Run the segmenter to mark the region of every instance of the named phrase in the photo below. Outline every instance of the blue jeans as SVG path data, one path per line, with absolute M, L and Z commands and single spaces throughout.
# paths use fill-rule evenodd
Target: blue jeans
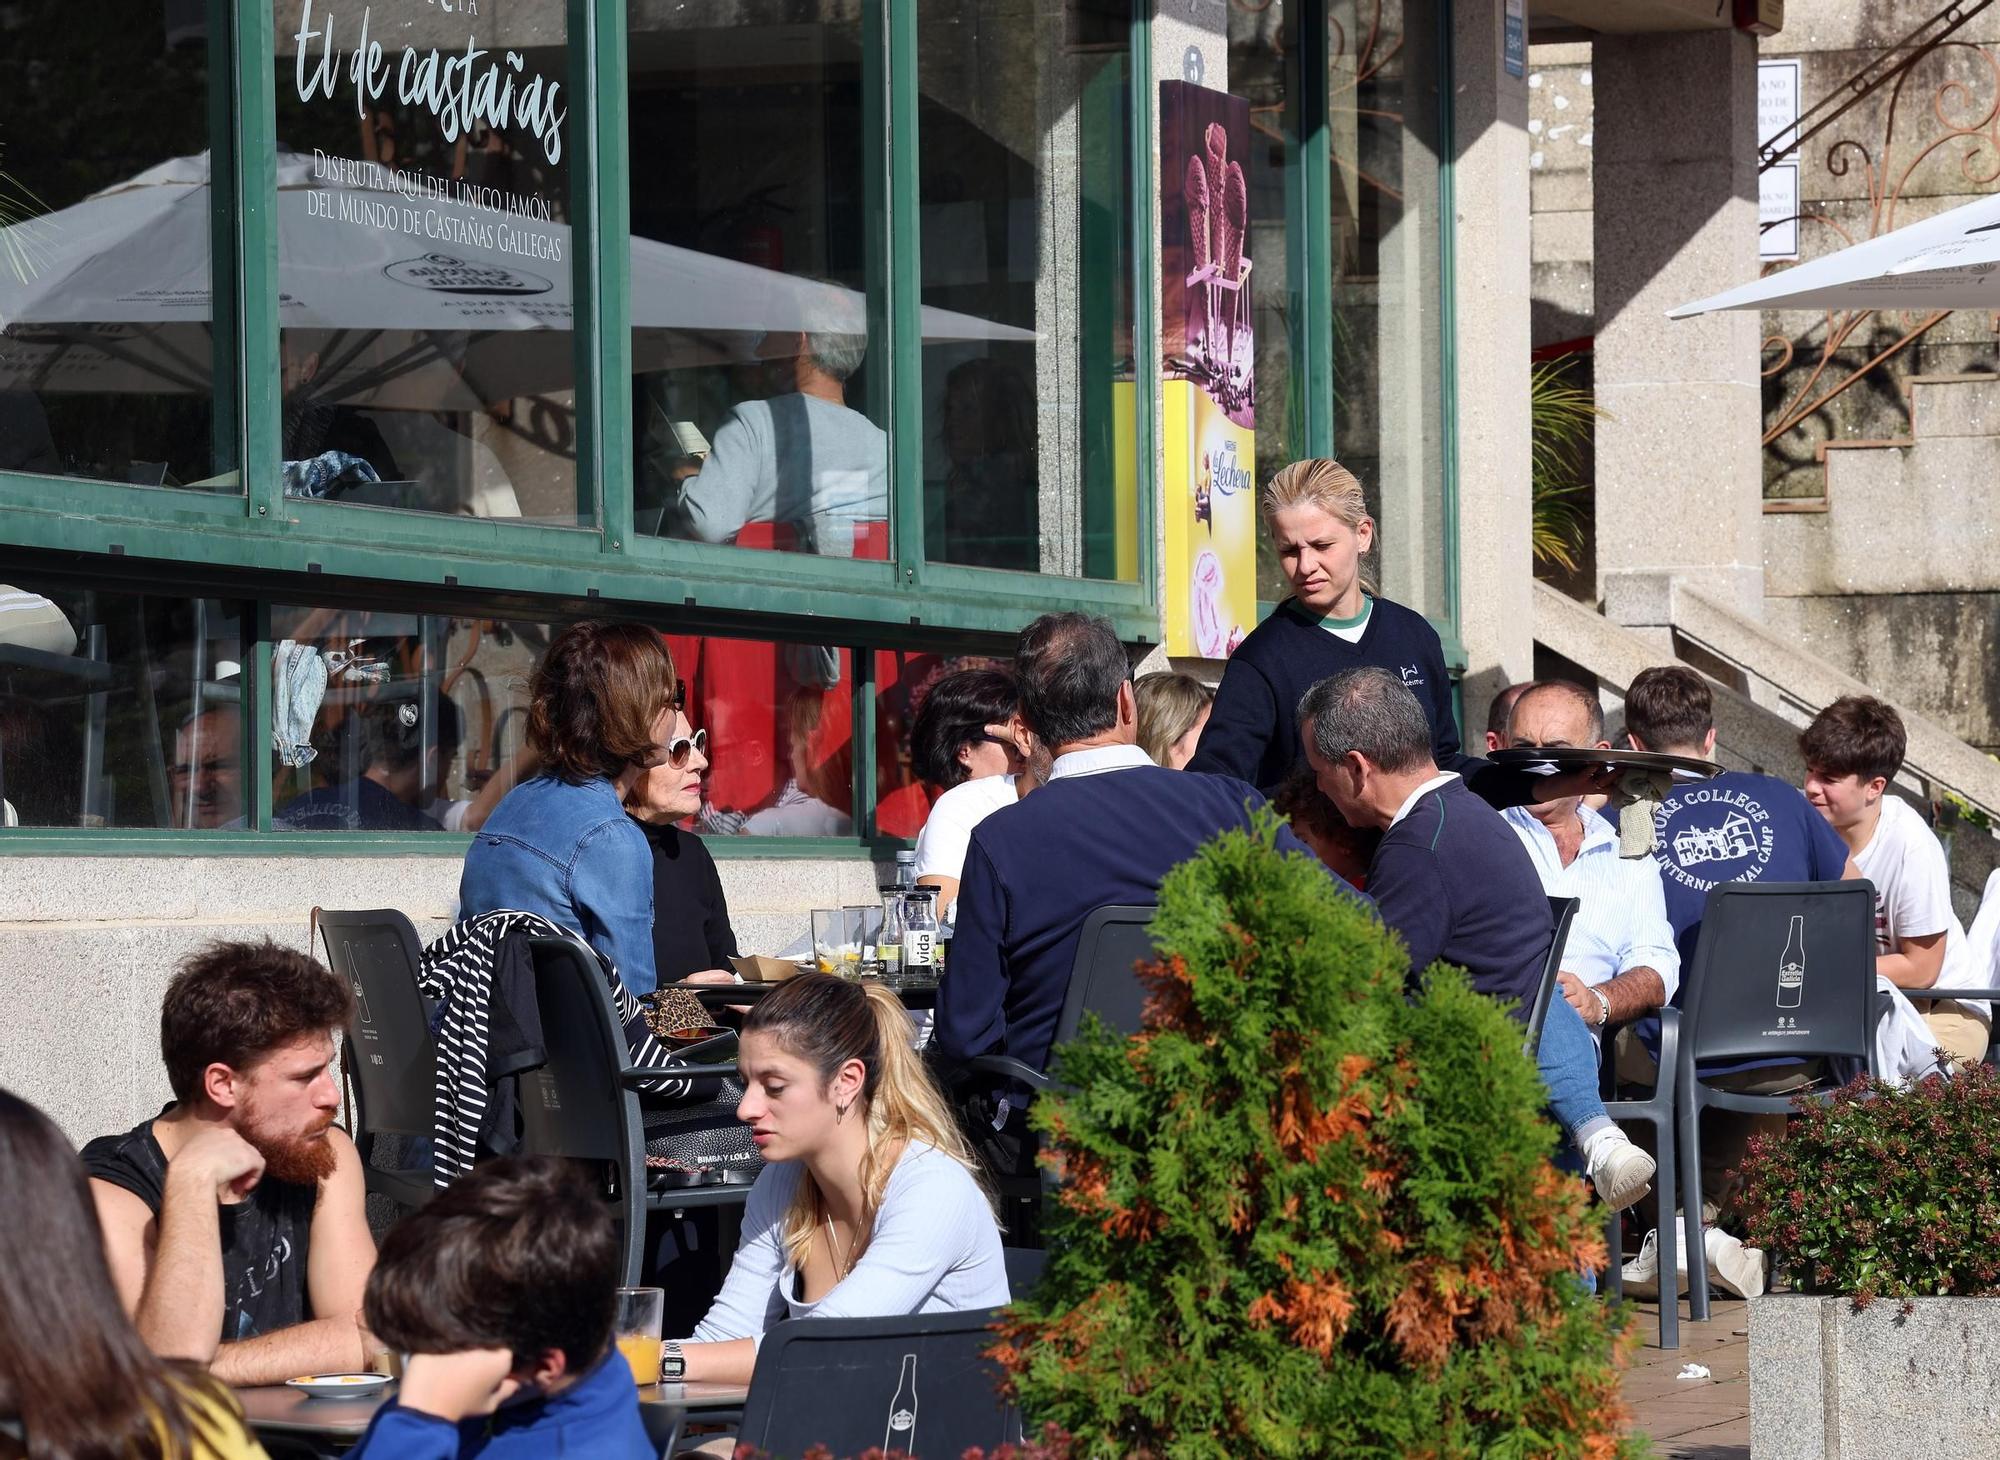
M 1552 997 L 1538 1049 L 1538 1067 L 1549 1093 L 1549 1105 L 1554 1115 L 1578 1151 L 1586 1139 L 1611 1125 L 1598 1091 L 1599 1060 L 1597 1047 L 1580 1016 L 1558 990 Z

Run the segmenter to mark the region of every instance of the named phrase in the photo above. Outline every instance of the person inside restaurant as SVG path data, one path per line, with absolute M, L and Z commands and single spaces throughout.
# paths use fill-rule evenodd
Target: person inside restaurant
M 663 1378 L 748 1383 L 759 1343 L 772 1324 L 788 1317 L 863 1317 L 974 1310 L 1010 1302 L 1001 1241 L 990 1196 L 939 1088 L 911 1047 L 911 1019 L 893 993 L 832 977 L 790 979 L 756 1005 L 744 1024 L 739 1062 L 747 1089 L 738 1111 L 766 1160 L 743 1211 L 741 1244 L 717 1300 L 688 1341 L 665 1344 Z
M 384 698 L 345 717 L 337 738 L 355 737 L 363 770 L 353 781 L 319 786 L 273 810 L 274 823 L 297 830 L 435 831 L 445 828 L 430 812 L 444 797 L 445 779 L 461 745 L 462 733 L 459 711 L 448 695 L 434 697 L 434 722 L 427 749 L 421 721 L 424 708 L 421 696 Z M 337 745 L 333 760 L 345 759 L 345 747 Z
M 612 1342 L 620 1251 L 611 1211 L 568 1162 L 556 1157 L 509 1157 L 484 1164 L 402 1219 L 388 1234 L 365 1294 L 365 1322 L 384 1344 L 408 1357 L 394 1400 L 378 1411 L 352 1460 L 538 1460 L 551 1456 L 589 1456 L 596 1460 L 651 1460 L 658 1454 L 641 1420 L 633 1374 Z
M 657 987 L 653 935 L 653 851 L 642 829 L 626 814 L 626 800 L 653 767 L 674 757 L 676 676 L 666 646 L 657 631 L 635 624 L 583 619 L 554 638 L 532 678 L 527 736 L 539 769 L 508 792 L 474 837 L 461 875 L 459 920 L 465 922 L 500 909 L 534 913 L 579 934 L 615 967 L 626 990 L 638 997 Z
M 265 1451 L 250 1434 L 236 1400 L 225 1384 L 186 1357 L 163 1357 L 150 1350 L 132 1324 L 107 1264 L 85 1168 L 55 1123 L 31 1104 L 0 1088 L 0 1229 L 11 1235 L 0 1246 L 0 1418 L 17 1425 L 29 1456 L 120 1456 L 166 1453 L 188 1460 L 263 1460 Z M 0 1453 L 9 1449 L 5 1428 L 0 1428 Z
M 1464 969 L 1474 990 L 1499 1000 L 1524 1023 L 1533 1004 L 1554 933 L 1550 907 L 1530 858 L 1503 817 L 1470 791 L 1457 773 L 1440 769 L 1433 758 L 1433 729 L 1416 694 L 1389 670 L 1365 666 L 1331 677 L 1312 688 L 1298 705 L 1297 726 L 1319 786 L 1348 824 L 1382 831 L 1368 870 L 1368 892 L 1384 922 L 1404 938 L 1413 981 L 1438 960 Z M 1536 1055 L 1553 1110 L 1600 1199 L 1614 1211 L 1630 1206 L 1648 1192 L 1656 1163 L 1609 1120 L 1598 1092 L 1599 1051 L 1568 1000 L 1551 1000 Z
M 864 556 L 859 539 L 865 524 L 886 522 L 888 514 L 888 438 L 882 428 L 847 403 L 847 382 L 860 368 L 869 343 L 863 297 L 826 282 L 811 297 L 815 323 L 808 330 L 767 333 L 755 348 L 768 382 L 769 397 L 740 402 L 721 425 L 705 458 L 687 451 L 671 469 L 679 484 L 662 517 L 662 534 L 711 543 L 733 542 L 751 522 L 771 522 L 782 535 L 767 545 L 840 557 Z
M 167 770 L 175 826 L 206 829 L 241 827 L 244 815 L 242 723 L 239 707 L 233 703 L 222 703 L 201 710 L 187 717 L 175 734 L 175 758 Z
M 215 943 L 185 961 L 168 986 L 161 1011 L 161 1046 L 174 1099 L 153 1120 L 86 1144 L 82 1153 L 112 1278 L 142 1337 L 157 1354 L 205 1363 L 217 1377 L 236 1385 L 275 1384 L 297 1374 L 359 1369 L 373 1356 L 356 1317 L 375 1251 L 365 1217 L 362 1166 L 351 1139 L 334 1125 L 341 1097 L 333 1066 L 335 1033 L 349 1025 L 355 1009 L 347 984 L 309 956 L 268 941 Z

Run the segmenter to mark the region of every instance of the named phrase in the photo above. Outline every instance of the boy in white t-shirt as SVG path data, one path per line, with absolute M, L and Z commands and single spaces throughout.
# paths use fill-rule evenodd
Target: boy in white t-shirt
M 1849 696 L 1824 709 L 1800 738 L 1806 766 L 1805 795 L 1845 842 L 1859 871 L 1875 886 L 1878 974 L 1908 993 L 1940 1045 L 1954 1060 L 1974 1064 L 1985 1057 L 1992 1014 L 1989 1003 L 1923 996 L 1954 987 L 1980 987 L 1990 982 L 1969 956 L 1964 931 L 1952 908 L 1948 866 L 1942 845 L 1918 812 L 1902 799 L 1886 794 L 1888 780 L 1901 768 L 1906 746 L 1905 728 L 1893 707 L 1871 697 Z

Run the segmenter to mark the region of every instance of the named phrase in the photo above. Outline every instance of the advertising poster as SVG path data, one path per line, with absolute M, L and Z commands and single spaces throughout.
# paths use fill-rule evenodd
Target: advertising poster
M 1247 181 L 1244 167 L 1251 136 L 1248 100 L 1183 82 L 1161 84 L 1162 219 L 1165 633 L 1168 654 L 1223 659 L 1233 650 L 1255 622 L 1255 387 Z

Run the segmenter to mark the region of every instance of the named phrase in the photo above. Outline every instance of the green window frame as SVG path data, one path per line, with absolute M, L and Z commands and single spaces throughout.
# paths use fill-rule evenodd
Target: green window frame
M 1288 91 L 1300 98 L 1300 128 L 1287 138 L 1286 231 L 1289 275 L 1298 280 L 1302 306 L 1294 320 L 1290 356 L 1303 375 L 1304 447 L 1308 456 L 1336 456 L 1331 238 L 1324 222 L 1331 214 L 1328 18 L 1328 0 L 1302 0 L 1299 38 L 1287 76 Z M 1441 363 L 1440 430 L 1443 436 L 1441 514 L 1448 540 L 1443 562 L 1444 613 L 1428 619 L 1439 633 L 1454 683 L 1468 664 L 1462 638 L 1456 365 L 1453 107 L 1452 0 L 1436 0 L 1440 151 L 1438 208 Z M 1277 605 L 1261 599 L 1256 608 L 1261 622 Z
M 223 570 L 268 576 L 269 590 L 298 593 L 298 577 L 591 603 L 594 609 L 645 614 L 663 609 L 734 615 L 737 632 L 773 617 L 978 634 L 1010 633 L 1039 611 L 1074 609 L 1107 615 L 1129 641 L 1154 642 L 1160 633 L 1153 531 L 1157 494 L 1152 393 L 1137 391 L 1139 570 L 1134 582 L 1074 579 L 928 562 L 922 524 L 916 15 L 899 0 L 866 0 L 868 174 L 882 205 L 871 210 L 871 266 L 885 274 L 887 370 L 891 407 L 894 561 L 888 563 L 762 554 L 633 534 L 628 276 L 629 177 L 624 0 L 568 0 L 572 81 L 581 105 L 573 169 L 579 481 L 598 484 L 594 526 L 568 528 L 451 518 L 283 497 L 275 468 L 280 452 L 273 14 L 267 0 L 209 0 L 211 145 L 215 182 L 211 249 L 216 339 L 231 346 L 214 382 L 217 471 L 244 469 L 241 496 L 0 472 L 0 510 L 14 548 L 159 563 L 164 586 L 177 571 Z M 1135 238 L 1152 238 L 1150 5 L 1134 0 L 1130 39 L 1131 219 Z M 1151 302 L 1157 291 L 1152 249 L 1136 248 L 1132 262 L 1140 361 L 1156 354 Z

